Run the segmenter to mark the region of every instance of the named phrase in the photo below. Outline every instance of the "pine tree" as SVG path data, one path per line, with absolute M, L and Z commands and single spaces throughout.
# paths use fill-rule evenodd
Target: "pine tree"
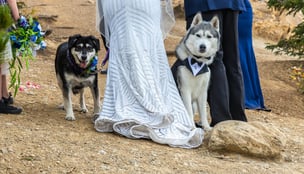
M 276 54 L 284 54 L 297 57 L 302 58 L 304 57 L 304 21 L 303 21 L 294 28 L 290 37 L 288 38 L 281 39 L 277 44 L 271 45 L 266 46 L 266 48 L 271 50 Z M 269 8 L 273 8 L 281 12 L 286 11 L 288 16 L 290 14 L 295 15 L 299 12 L 302 12 L 304 15 L 304 1 L 302 0 L 268 0 L 267 4 Z

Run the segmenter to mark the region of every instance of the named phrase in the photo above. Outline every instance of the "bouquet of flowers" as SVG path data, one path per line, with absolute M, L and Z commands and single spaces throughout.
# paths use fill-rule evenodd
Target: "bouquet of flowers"
M 21 16 L 16 25 L 12 27 L 9 31 L 11 41 L 14 54 L 14 57 L 30 58 L 34 58 L 36 54 L 35 53 L 36 50 L 44 49 L 46 48 L 46 44 L 44 40 L 44 38 L 45 32 L 43 32 L 41 26 L 37 20 L 31 17 L 28 18 L 28 19 L 23 16 Z
M 30 68 L 29 67 L 29 61 L 35 58 L 37 50 L 42 50 L 46 48 L 46 43 L 44 40 L 45 32 L 43 31 L 41 26 L 37 19 L 30 17 L 27 18 L 23 16 L 21 16 L 17 23 L 9 29 L 9 34 L 12 46 L 13 56 L 14 57 L 10 64 L 11 78 L 11 82 L 10 87 L 15 87 L 15 95 L 20 85 L 20 74 L 23 67 L 23 62 L 25 62 L 26 69 Z

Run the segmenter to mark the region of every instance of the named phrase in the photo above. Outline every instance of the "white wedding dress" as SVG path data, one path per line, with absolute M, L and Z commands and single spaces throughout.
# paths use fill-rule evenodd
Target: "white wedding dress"
M 95 122 L 95 129 L 100 132 L 115 132 L 130 138 L 146 138 L 162 144 L 167 144 L 174 147 L 193 148 L 200 146 L 203 139 L 203 130 L 195 127 L 193 120 L 190 119 L 178 93 L 168 62 L 163 41 L 163 34 L 161 29 L 161 3 L 165 3 L 158 0 L 99 0 L 97 18 L 98 24 L 102 20 L 104 24 L 98 25 L 99 29 L 105 36 L 110 47 L 110 53 L 106 86 L 102 108 L 99 116 Z

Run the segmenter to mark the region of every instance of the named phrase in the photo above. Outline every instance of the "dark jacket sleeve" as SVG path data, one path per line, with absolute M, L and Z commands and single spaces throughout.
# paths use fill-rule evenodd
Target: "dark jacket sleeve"
M 216 10 L 229 9 L 237 11 L 244 11 L 246 10 L 244 2 L 244 0 L 184 0 L 184 4 L 185 12 L 186 17 L 188 17 L 195 14 L 200 11 L 203 12 Z

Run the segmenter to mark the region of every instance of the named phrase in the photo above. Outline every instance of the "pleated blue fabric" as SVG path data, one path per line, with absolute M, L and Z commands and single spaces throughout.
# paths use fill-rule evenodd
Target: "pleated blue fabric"
M 265 109 L 263 96 L 260 83 L 258 69 L 255 55 L 253 47 L 252 35 L 252 31 L 253 13 L 251 5 L 249 1 L 245 0 L 245 3 L 247 11 L 240 14 L 239 17 L 239 24 L 238 28 L 239 34 L 239 45 L 241 65 L 242 70 L 243 74 L 245 91 L 245 107 L 248 109 Z

